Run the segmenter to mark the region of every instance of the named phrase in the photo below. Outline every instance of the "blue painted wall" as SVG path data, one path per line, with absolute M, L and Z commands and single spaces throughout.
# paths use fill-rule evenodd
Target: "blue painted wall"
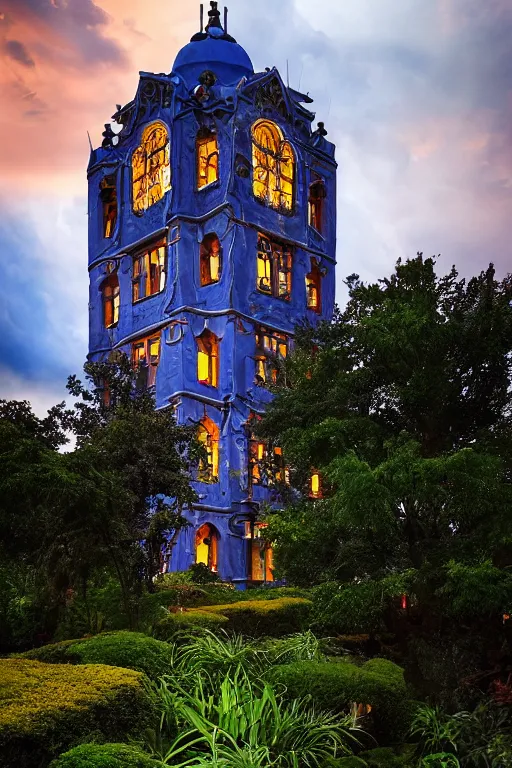
M 156 379 L 157 408 L 175 406 L 179 423 L 199 422 L 206 413 L 221 430 L 219 483 L 196 483 L 200 501 L 185 514 L 193 526 L 182 533 L 172 555 L 171 570 L 186 570 L 195 560 L 195 531 L 205 523 L 213 525 L 219 534 L 218 566 L 221 577 L 243 587 L 250 578 L 249 544 L 244 537 L 244 522 L 261 501 L 272 500 L 271 491 L 260 486 L 249 487 L 246 423 L 251 413 L 262 413 L 271 396 L 266 388 L 254 385 L 257 323 L 292 335 L 296 322 L 307 315 L 311 321 L 332 317 L 335 287 L 336 167 L 333 147 L 322 131 L 312 127 L 313 115 L 304 104 L 311 100 L 284 85 L 276 69 L 254 74 L 248 54 L 221 29 L 213 3 L 209 29 L 197 35 L 178 55 L 170 76 L 141 73 L 136 98 L 113 116 L 121 129 L 116 137 L 107 126 L 104 145 L 91 153 L 89 171 L 90 360 L 104 360 L 114 348 L 130 352 L 132 341 L 161 328 L 161 356 Z M 253 196 L 251 126 L 263 116 L 277 124 L 295 152 L 295 204 L 292 212 L 284 214 L 262 204 Z M 170 134 L 172 189 L 140 216 L 132 212 L 131 158 L 145 128 L 157 119 L 165 124 Z M 282 241 L 294 249 L 291 300 L 270 297 L 256 290 L 258 232 Z M 165 237 L 167 252 L 166 284 L 162 292 L 133 305 L 131 293 L 132 253 L 159 237 Z M 196 181 L 196 134 L 205 121 L 216 127 L 220 155 L 218 182 L 198 191 Z M 207 327 L 220 339 L 220 382 L 216 389 L 197 382 L 197 347 L 195 338 Z M 199 248 L 205 235 L 214 232 L 220 239 L 223 255 L 222 277 L 217 284 L 200 287 Z M 103 319 L 102 284 L 111 269 L 118 273 L 121 301 L 119 323 L 107 331 Z M 101 179 L 114 174 L 118 199 L 118 216 L 112 238 L 103 238 L 103 210 L 99 195 Z M 322 236 L 308 224 L 308 190 L 316 174 L 323 179 L 327 192 Z M 314 256 L 324 272 L 322 283 L 322 316 L 306 308 L 305 279 Z M 202 103 L 192 96 L 203 71 L 212 70 L 218 79 Z

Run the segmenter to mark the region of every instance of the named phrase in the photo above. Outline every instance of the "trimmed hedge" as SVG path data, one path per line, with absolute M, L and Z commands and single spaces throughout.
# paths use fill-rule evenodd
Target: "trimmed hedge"
M 144 689 L 144 677 L 140 672 L 97 665 L 84 666 L 54 665 L 19 658 L 15 659 L 0 659 L 0 765 L 4 768 L 42 768 L 63 751 L 93 737 L 98 741 L 121 741 L 129 736 L 140 737 L 151 724 L 154 714 L 152 705 Z
M 250 600 L 229 604 L 208 606 L 200 609 L 204 612 L 220 615 L 228 618 L 227 629 L 251 636 L 272 636 L 276 637 L 299 632 L 306 626 L 312 606 L 311 601 L 303 598 L 278 598 L 270 600 Z M 191 613 L 198 609 L 191 609 Z
M 105 633 L 89 638 L 71 641 L 66 641 L 32 650 L 20 655 L 20 657 L 49 663 L 100 664 L 131 669 L 145 673 L 150 679 L 155 679 L 171 671 L 169 646 L 165 643 L 140 633 L 123 631 L 112 633 Z
M 151 758 L 137 748 L 124 744 L 107 744 L 103 745 L 91 744 L 83 744 L 62 755 L 56 760 L 51 763 L 50 768 L 164 768 L 164 763 Z
M 353 702 L 371 705 L 374 724 L 380 741 L 385 744 L 403 736 L 409 727 L 408 703 L 402 669 L 390 661 L 383 659 L 373 659 L 360 666 L 347 661 L 341 661 L 337 663 L 308 661 L 276 666 L 268 672 L 272 683 L 284 685 L 288 698 L 298 698 L 310 694 L 319 709 L 341 712 L 347 710 Z
M 187 610 L 183 612 L 172 613 L 156 623 L 153 629 L 153 636 L 163 641 L 170 641 L 176 634 L 185 630 L 202 629 L 206 629 L 214 631 L 228 624 L 228 618 L 223 615 L 201 610 Z

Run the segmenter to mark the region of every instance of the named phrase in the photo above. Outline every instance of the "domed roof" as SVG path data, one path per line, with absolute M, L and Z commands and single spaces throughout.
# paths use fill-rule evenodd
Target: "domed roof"
M 172 71 L 181 76 L 190 88 L 196 83 L 200 74 L 206 70 L 212 70 L 223 85 L 231 85 L 237 82 L 244 76 L 248 77 L 254 74 L 253 65 L 246 51 L 229 35 L 223 29 L 220 22 L 220 14 L 217 8 L 217 2 L 211 2 L 212 7 L 208 14 L 210 19 L 205 31 L 194 35 L 190 43 L 180 50 L 174 63 Z

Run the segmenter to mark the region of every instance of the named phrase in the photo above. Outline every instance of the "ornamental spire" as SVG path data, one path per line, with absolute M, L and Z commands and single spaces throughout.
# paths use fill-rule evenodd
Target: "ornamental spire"
M 212 28 L 216 28 L 223 29 L 220 19 L 220 12 L 218 9 L 218 2 L 213 0 L 210 2 L 211 8 L 208 12 L 209 21 L 206 27 L 206 33 Z

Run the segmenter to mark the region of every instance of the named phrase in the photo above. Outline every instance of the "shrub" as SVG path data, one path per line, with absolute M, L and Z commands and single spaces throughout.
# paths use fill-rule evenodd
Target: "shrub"
M 50 764 L 50 768 L 163 768 L 163 763 L 151 758 L 137 748 L 124 744 L 83 744 L 62 755 Z
M 207 629 L 211 631 L 217 630 L 228 623 L 228 618 L 223 615 L 200 610 L 194 610 L 175 613 L 171 613 L 157 623 L 153 629 L 153 636 L 163 641 L 168 641 L 177 633 L 185 630 L 202 629 Z
M 153 707 L 143 687 L 144 678 L 139 672 L 96 665 L 87 666 L 51 665 L 25 659 L 1 659 L 0 665 L 0 763 L 3 768 L 43 768 L 55 756 L 86 739 L 93 737 L 97 740 L 120 741 L 130 735 L 141 736 L 150 723 L 153 715 Z
M 323 768 L 368 768 L 366 763 L 361 758 L 354 756 L 346 756 L 348 757 L 336 758 L 331 758 L 327 760 L 324 764 Z
M 366 751 L 360 754 L 361 759 L 364 760 L 368 768 L 412 768 L 413 764 L 413 760 L 406 756 L 399 756 L 391 748 L 384 748 L 380 747 Z
M 125 631 L 101 634 L 93 637 L 74 641 L 66 641 L 32 650 L 22 655 L 21 657 L 52 663 L 101 664 L 118 667 L 123 667 L 145 673 L 150 679 L 155 679 L 171 671 L 170 656 L 170 650 L 168 644 L 142 634 Z
M 353 702 L 371 705 L 376 731 L 385 744 L 404 733 L 409 725 L 407 710 L 406 691 L 402 669 L 386 659 L 373 659 L 360 666 L 347 661 L 337 663 L 308 661 L 274 667 L 268 674 L 273 682 L 285 685 L 287 698 L 299 698 L 309 693 L 317 707 L 323 710 L 346 711 Z
M 312 603 L 308 600 L 301 598 L 280 598 L 273 600 L 249 600 L 231 604 L 208 606 L 207 612 L 223 615 L 228 618 L 228 629 L 250 636 L 282 636 L 301 631 L 305 626 L 310 613 Z

